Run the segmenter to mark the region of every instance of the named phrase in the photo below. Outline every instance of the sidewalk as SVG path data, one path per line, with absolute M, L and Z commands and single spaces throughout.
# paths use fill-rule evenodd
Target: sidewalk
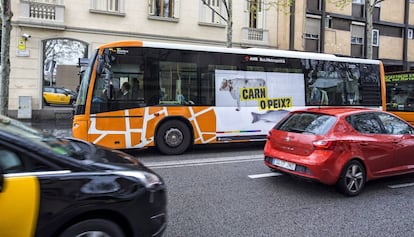
M 41 110 L 32 110 L 32 118 L 30 119 L 21 119 L 29 122 L 33 122 L 49 120 L 62 121 L 70 121 L 71 123 L 73 116 L 73 109 L 75 109 L 71 106 L 67 106 L 52 105 L 48 106 L 44 106 Z M 18 119 L 18 111 L 9 111 L 9 116 Z
M 28 125 L 32 126 L 45 132 L 47 132 L 55 136 L 64 137 L 72 137 L 72 125 L 73 111 L 73 107 L 69 106 L 45 106 L 40 110 L 32 110 L 32 119 L 17 119 Z M 17 112 L 16 114 L 15 118 L 17 118 Z
M 42 110 L 34 111 L 32 111 L 32 120 L 68 120 L 72 121 L 74 109 L 72 106 L 55 106 L 51 105 L 49 106 L 44 106 Z

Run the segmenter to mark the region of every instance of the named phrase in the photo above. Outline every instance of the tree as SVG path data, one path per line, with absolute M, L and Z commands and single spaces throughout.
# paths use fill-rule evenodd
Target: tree
M 372 59 L 373 55 L 373 46 L 372 48 L 373 40 L 373 11 L 375 7 L 376 6 L 386 0 L 365 0 L 365 4 L 366 22 L 366 26 L 365 30 L 366 34 L 366 56 L 368 59 Z M 342 7 L 348 4 L 352 3 L 352 0 L 330 0 L 337 5 L 337 6 Z
M 209 8 L 221 18 L 226 22 L 227 35 L 227 39 L 226 46 L 230 48 L 232 47 L 232 29 L 233 25 L 232 16 L 232 0 L 221 0 L 225 9 L 227 16 L 223 16 L 220 12 L 218 12 L 213 8 L 209 5 L 210 1 L 208 0 L 201 0 L 205 6 L 206 5 Z M 266 2 L 266 10 L 270 9 L 271 7 L 275 7 L 277 8 L 282 7 L 286 8 L 290 6 L 294 0 L 270 0 Z M 254 4 L 250 4 L 251 11 L 252 10 L 257 6 Z M 248 2 L 255 2 L 258 0 L 248 0 Z
M 376 5 L 384 1 L 385 0 L 365 0 L 366 12 L 366 34 L 367 38 L 366 43 L 367 41 L 367 47 L 366 45 L 367 51 L 366 56 L 368 59 L 372 59 L 373 55 L 373 46 L 372 48 L 373 40 L 373 11 Z
M 1 54 L 0 58 L 1 62 L 0 71 L 1 75 L 0 94 L 0 114 L 8 115 L 9 86 L 10 70 L 10 43 L 11 23 L 11 19 L 13 15 L 11 11 L 11 5 L 10 0 L 1 0 L 2 11 L 1 12 L 2 28 L 1 37 L 2 35 L 1 42 Z
M 201 0 L 205 6 L 206 5 L 208 7 L 221 18 L 226 22 L 227 37 L 226 46 L 229 48 L 233 47 L 232 46 L 232 29 L 233 25 L 232 16 L 232 0 L 221 0 L 225 9 L 227 16 L 223 16 L 220 12 L 218 12 L 213 8 L 212 8 L 207 0 Z

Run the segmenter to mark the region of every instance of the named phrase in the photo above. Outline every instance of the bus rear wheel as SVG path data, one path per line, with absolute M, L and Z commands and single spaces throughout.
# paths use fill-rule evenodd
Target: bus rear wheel
M 166 155 L 175 155 L 184 153 L 191 145 L 191 133 L 189 127 L 185 123 L 178 120 L 172 120 L 164 123 L 158 128 L 155 141 L 157 149 L 162 153 Z

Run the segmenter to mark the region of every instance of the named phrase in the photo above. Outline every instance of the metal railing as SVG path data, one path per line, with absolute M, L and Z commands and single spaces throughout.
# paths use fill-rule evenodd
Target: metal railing
M 269 41 L 268 36 L 268 30 L 263 29 L 253 28 L 244 27 L 243 29 L 242 27 L 242 33 L 243 37 L 242 40 L 247 43 L 251 42 L 252 43 L 268 44 Z
M 46 23 L 51 26 L 56 25 L 60 25 L 64 24 L 64 11 L 65 7 L 64 4 L 64 0 L 20 0 L 21 8 L 20 16 L 19 17 L 21 21 L 26 23 L 33 24 L 42 24 Z

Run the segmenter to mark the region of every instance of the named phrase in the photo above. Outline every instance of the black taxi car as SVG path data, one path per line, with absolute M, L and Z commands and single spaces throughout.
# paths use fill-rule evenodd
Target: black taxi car
M 22 237 L 31 236 L 47 237 L 100 236 L 118 237 L 143 236 L 162 236 L 166 226 L 166 209 L 167 201 L 165 184 L 162 178 L 131 156 L 123 152 L 106 149 L 83 141 L 70 138 L 57 138 L 41 132 L 13 119 L 0 115 L 0 236 Z

